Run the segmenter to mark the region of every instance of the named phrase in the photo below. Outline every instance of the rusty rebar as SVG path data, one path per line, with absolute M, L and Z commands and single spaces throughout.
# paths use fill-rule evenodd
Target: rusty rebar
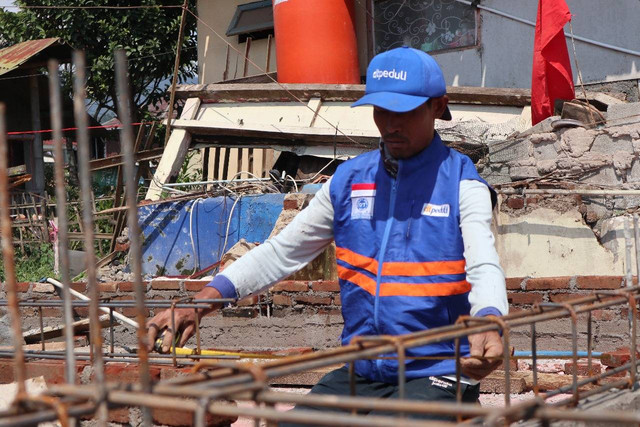
M 0 102 L 0 223 L 2 250 L 4 265 L 5 282 L 14 348 L 14 375 L 17 386 L 18 396 L 24 395 L 26 391 L 26 372 L 22 342 L 22 336 L 20 312 L 18 305 L 15 270 L 13 240 L 10 213 L 10 200 L 8 180 L 8 147 L 5 116 L 5 105 Z
M 62 110 L 61 89 L 59 77 L 59 62 L 53 59 L 48 62 L 51 123 L 53 131 L 56 207 L 56 212 L 58 220 L 58 230 L 57 241 L 60 267 L 59 269 L 63 286 L 62 292 L 63 304 L 63 319 L 65 327 L 65 347 L 67 359 L 65 366 L 65 378 L 68 384 L 75 383 L 76 364 L 74 354 L 74 332 L 72 327 L 73 319 L 73 313 L 70 289 L 70 268 L 67 209 L 67 198 L 65 176 L 65 159 L 63 150 L 62 121 Z
M 124 50 L 119 50 L 115 52 L 116 72 L 116 82 L 118 98 L 118 113 L 122 126 L 120 133 L 121 146 L 124 159 L 124 175 L 126 184 L 125 189 L 127 209 L 127 221 L 129 229 L 130 249 L 129 253 L 135 293 L 138 328 L 137 327 L 138 349 L 140 360 L 140 378 L 142 386 L 144 392 L 151 393 L 151 378 L 149 368 L 148 355 L 147 330 L 146 326 L 145 289 L 142 282 L 141 247 L 141 230 L 138 222 L 137 201 L 137 187 L 135 167 L 134 139 L 131 121 L 131 101 L 127 73 L 127 60 Z M 144 425 L 150 425 L 152 421 L 150 411 L 143 407 L 143 421 Z
M 91 301 L 89 308 L 90 330 L 90 337 L 96 381 L 98 383 L 99 393 L 97 397 L 98 409 L 98 422 L 102 425 L 106 425 L 108 418 L 108 408 L 105 399 L 106 390 L 105 385 L 104 364 L 102 354 L 102 343 L 101 324 L 99 318 L 99 291 L 96 276 L 96 260 L 94 246 L 93 197 L 91 175 L 89 163 L 90 159 L 90 148 L 89 143 L 88 120 L 86 108 L 86 65 L 84 53 L 76 50 L 73 54 L 74 76 L 73 82 L 74 90 L 73 104 L 74 108 L 74 116 L 77 129 L 76 133 L 78 149 L 79 177 L 81 194 L 82 210 L 82 220 L 84 236 L 85 263 L 87 278 L 87 287 Z

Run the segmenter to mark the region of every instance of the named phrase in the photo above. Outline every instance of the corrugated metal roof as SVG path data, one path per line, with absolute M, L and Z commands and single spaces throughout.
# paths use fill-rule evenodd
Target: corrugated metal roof
M 0 50 L 0 75 L 10 72 L 26 62 L 32 57 L 45 49 L 58 42 L 59 38 L 46 38 L 48 39 L 32 40 L 20 43 Z

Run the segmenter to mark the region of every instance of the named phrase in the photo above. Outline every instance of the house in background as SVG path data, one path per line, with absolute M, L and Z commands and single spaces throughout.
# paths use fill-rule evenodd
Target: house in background
M 448 86 L 463 86 L 507 88 L 530 88 L 534 32 L 538 1 L 521 0 L 348 0 L 353 6 L 360 74 L 364 76 L 368 62 L 375 54 L 398 46 L 407 45 L 429 52 L 441 64 Z M 636 29 L 640 18 L 640 10 L 636 0 L 618 0 L 613 8 L 609 2 L 587 2 L 580 0 L 566 0 L 571 11 L 576 54 L 585 85 L 612 82 L 612 90 L 626 93 L 629 101 L 637 100 L 640 75 L 640 35 Z M 247 40 L 252 37 L 248 56 L 260 69 L 249 63 L 247 75 L 264 74 L 269 50 L 271 72 L 277 70 L 277 53 L 274 46 L 267 48 L 267 41 L 273 25 L 270 0 L 253 2 L 238 0 L 207 1 L 199 0 L 198 13 L 202 20 L 198 25 L 199 78 L 202 84 L 242 77 L 243 55 L 247 50 Z M 565 28 L 574 74 L 574 81 L 578 82 L 569 24 Z M 227 42 L 232 47 L 227 55 Z M 227 36 L 223 40 L 215 34 Z
M 26 182 L 24 189 L 28 192 L 43 196 L 45 186 L 44 169 L 45 156 L 51 160 L 53 147 L 51 132 L 37 132 L 51 129 L 51 125 L 48 78 L 46 71 L 47 63 L 50 59 L 55 59 L 61 64 L 70 64 L 72 49 L 57 38 L 46 39 L 26 41 L 0 50 L 0 102 L 6 105 L 6 119 L 9 142 L 9 166 L 25 166 L 26 173 L 31 175 L 31 180 Z M 106 153 L 105 147 L 108 136 L 106 131 L 94 130 L 91 135 L 91 158 L 105 157 Z M 63 97 L 62 128 L 74 128 L 74 121 L 72 99 Z M 75 131 L 67 131 L 64 136 L 72 141 L 72 152 L 65 154 L 67 160 L 75 149 Z M 90 126 L 100 124 L 90 118 Z

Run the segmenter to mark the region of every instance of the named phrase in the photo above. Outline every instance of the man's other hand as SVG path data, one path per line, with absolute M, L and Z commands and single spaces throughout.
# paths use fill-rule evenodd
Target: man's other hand
M 490 331 L 469 336 L 470 350 L 470 358 L 464 358 L 461 362 L 461 366 L 463 374 L 476 380 L 482 379 L 502 364 L 503 346 L 501 336 L 495 331 Z
M 148 334 L 147 332 L 149 351 L 153 350 L 156 339 L 166 330 L 163 339 L 160 352 L 165 353 L 170 350 L 174 339 L 174 331 L 172 331 L 171 310 L 167 309 L 157 314 L 147 322 Z M 184 308 L 180 309 L 178 308 L 174 310 L 176 330 L 181 333 L 179 342 L 177 344 L 178 348 L 184 346 L 190 337 L 195 334 L 196 317 L 196 313 L 194 309 Z M 214 288 L 210 287 L 206 287 L 193 297 L 196 299 L 220 299 L 222 295 Z M 214 304 L 211 309 L 207 310 L 199 309 L 197 314 L 201 318 L 222 305 L 220 304 Z

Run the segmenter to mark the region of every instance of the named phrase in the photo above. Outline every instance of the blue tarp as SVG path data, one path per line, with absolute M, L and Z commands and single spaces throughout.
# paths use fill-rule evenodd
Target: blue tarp
M 242 238 L 250 242 L 264 242 L 270 234 L 282 209 L 284 194 L 245 195 L 237 202 L 230 223 L 228 219 L 236 198 L 220 197 L 194 200 L 141 207 L 138 212 L 140 224 L 143 233 L 142 262 L 143 275 L 187 275 L 216 263 L 224 253 Z M 223 245 L 228 226 L 228 237 L 224 249 Z

